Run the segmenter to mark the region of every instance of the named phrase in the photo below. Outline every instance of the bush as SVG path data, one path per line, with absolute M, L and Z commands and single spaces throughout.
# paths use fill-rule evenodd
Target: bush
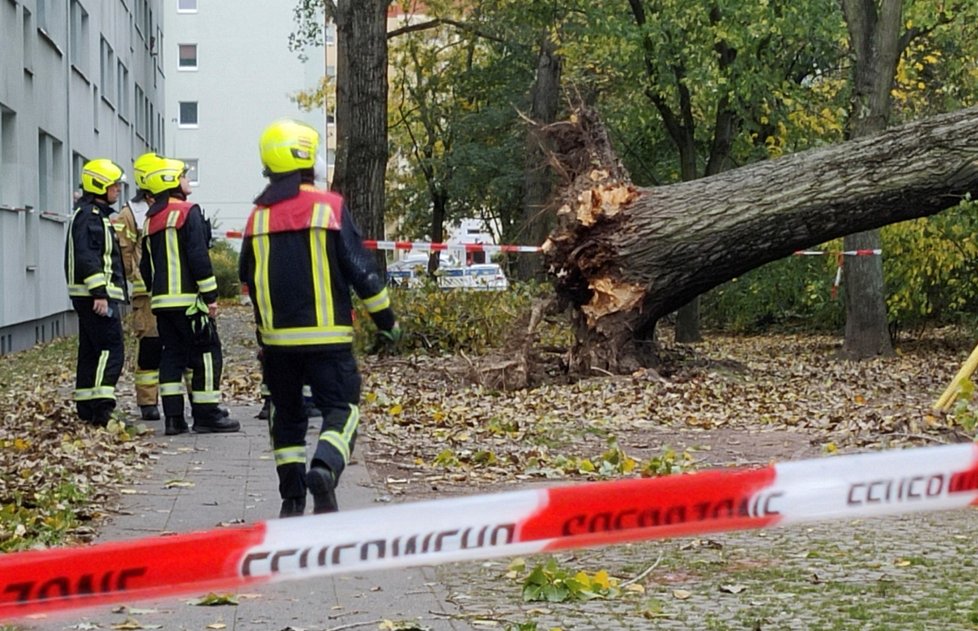
M 238 253 L 227 240 L 219 240 L 210 251 L 210 257 L 218 286 L 218 293 L 220 298 L 236 298 L 240 292 L 240 283 L 238 275 Z
M 418 351 L 436 354 L 448 354 L 460 352 L 479 354 L 502 346 L 507 342 L 518 323 L 524 323 L 535 299 L 549 295 L 553 289 L 547 285 L 515 283 L 506 291 L 444 290 L 429 282 L 418 288 L 406 289 L 390 288 L 392 305 L 404 334 L 400 349 L 406 352 Z M 355 324 L 357 350 L 366 351 L 373 343 L 376 329 L 362 304 L 358 302 Z M 538 331 L 545 343 L 555 343 L 559 339 L 569 340 L 569 331 L 559 324 L 546 324 Z

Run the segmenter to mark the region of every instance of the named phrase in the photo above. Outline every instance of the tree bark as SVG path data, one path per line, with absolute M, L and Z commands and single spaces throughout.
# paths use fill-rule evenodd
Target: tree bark
M 847 137 L 855 138 L 871 135 L 887 128 L 891 109 L 891 94 L 902 45 L 902 0 L 883 0 L 877 11 L 877 0 L 842 0 L 853 56 L 853 90 L 847 127 Z M 882 261 L 880 256 L 867 257 L 847 257 L 843 267 L 844 297 L 846 320 L 843 355 L 852 359 L 861 359 L 894 353 L 889 335 Z M 881 235 L 877 229 L 845 236 L 843 250 L 880 249 Z
M 384 239 L 385 180 L 388 155 L 387 132 L 387 45 L 386 28 L 387 10 L 390 0 L 339 0 L 336 9 L 337 43 L 337 152 L 332 187 L 343 195 L 361 230 L 367 238 Z M 386 269 L 384 253 L 377 251 L 377 258 L 382 270 Z
M 555 143 L 575 184 L 566 191 L 568 201 L 558 213 L 561 224 L 544 245 L 549 263 L 555 267 L 557 294 L 573 307 L 577 339 L 571 357 L 572 368 L 582 372 L 594 367 L 622 373 L 656 364 L 654 333 L 656 321 L 707 290 L 766 263 L 841 236 L 878 228 L 898 221 L 931 215 L 958 204 L 966 195 L 978 195 L 978 111 L 976 107 L 890 129 L 876 135 L 730 170 L 713 176 L 658 188 L 636 188 L 629 182 L 595 116 L 584 112 L 575 115 L 576 126 L 562 126 L 566 134 Z
M 531 124 L 527 132 L 527 152 L 525 172 L 525 188 L 523 210 L 523 240 L 530 244 L 542 243 L 553 227 L 551 202 L 553 198 L 554 176 L 546 158 L 549 151 L 546 134 L 541 133 L 541 129 L 555 121 L 559 104 L 561 73 L 561 59 L 557 53 L 557 45 L 545 35 L 539 52 L 535 83 L 531 91 Z M 543 279 L 545 269 L 541 257 L 519 257 L 518 262 L 520 277 L 524 279 Z

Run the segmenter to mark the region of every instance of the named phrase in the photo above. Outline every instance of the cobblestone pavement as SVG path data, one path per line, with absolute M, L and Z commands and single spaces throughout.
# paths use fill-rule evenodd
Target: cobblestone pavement
M 760 531 L 749 531 L 609 547 L 558 556 L 559 567 L 592 572 L 603 569 L 624 581 L 642 574 L 643 593 L 630 592 L 613 599 L 563 603 L 521 602 L 521 582 L 506 577 L 507 561 L 439 567 L 438 576 L 449 591 L 449 597 L 469 620 L 500 620 L 515 626 L 535 621 L 538 629 L 714 629 L 718 630 L 833 629 L 978 629 L 978 598 L 972 586 L 978 548 L 973 535 L 978 519 L 974 509 L 864 521 L 823 523 Z M 529 567 L 540 559 L 527 559 Z

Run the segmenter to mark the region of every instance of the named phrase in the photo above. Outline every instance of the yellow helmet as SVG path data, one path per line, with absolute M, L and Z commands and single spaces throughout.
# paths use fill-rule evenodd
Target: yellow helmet
M 139 189 L 145 189 L 145 176 L 148 168 L 161 158 L 154 152 L 149 152 L 141 155 L 134 160 L 133 167 L 134 182 Z
M 314 168 L 319 141 L 319 134 L 313 127 L 291 119 L 280 119 L 267 126 L 260 137 L 260 157 L 263 165 L 269 173 L 286 173 L 302 169 Z
M 155 160 L 148 161 L 142 165 L 145 169 L 143 177 L 143 188 L 154 195 L 179 187 L 179 179 L 187 170 L 185 163 L 179 160 L 156 156 Z
M 101 158 L 89 161 L 82 166 L 81 181 L 83 191 L 97 195 L 104 195 L 109 186 L 125 181 L 125 175 L 121 167 L 108 159 Z

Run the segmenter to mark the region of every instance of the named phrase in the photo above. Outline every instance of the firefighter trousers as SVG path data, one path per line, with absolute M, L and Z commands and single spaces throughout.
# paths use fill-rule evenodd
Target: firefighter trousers
M 102 425 L 106 424 L 116 406 L 115 390 L 124 362 L 124 344 L 119 305 L 117 301 L 109 301 L 110 312 L 108 316 L 97 315 L 93 310 L 94 299 L 72 299 L 72 305 L 78 316 L 79 337 L 74 398 L 78 415 L 82 420 Z
M 150 308 L 150 296 L 141 294 L 133 297 L 131 301 L 132 309 L 132 314 L 129 321 L 130 328 L 137 341 L 137 349 L 135 377 L 136 401 L 138 406 L 155 406 L 158 401 L 159 370 L 162 348 L 155 317 Z
M 354 448 L 359 420 L 359 404 L 361 389 L 361 379 L 354 356 L 350 349 L 322 352 L 284 351 L 267 347 L 264 350 L 263 365 L 264 381 L 270 391 L 271 405 L 269 424 L 281 498 L 304 498 L 306 494 L 306 450 L 305 437 L 308 426 L 308 418 L 304 409 L 303 384 L 308 384 L 311 389 L 313 404 L 322 411 L 322 425 L 312 457 L 312 464 L 330 468 L 337 483 L 349 460 Z
M 195 422 L 210 423 L 220 420 L 222 415 L 218 407 L 220 400 L 219 386 L 222 373 L 223 363 L 221 344 L 215 327 L 206 340 L 192 331 L 190 320 L 182 309 L 156 311 L 158 329 L 163 347 L 159 370 L 159 388 L 164 414 L 168 417 L 184 416 L 184 373 L 190 372 L 190 397 L 192 416 Z

